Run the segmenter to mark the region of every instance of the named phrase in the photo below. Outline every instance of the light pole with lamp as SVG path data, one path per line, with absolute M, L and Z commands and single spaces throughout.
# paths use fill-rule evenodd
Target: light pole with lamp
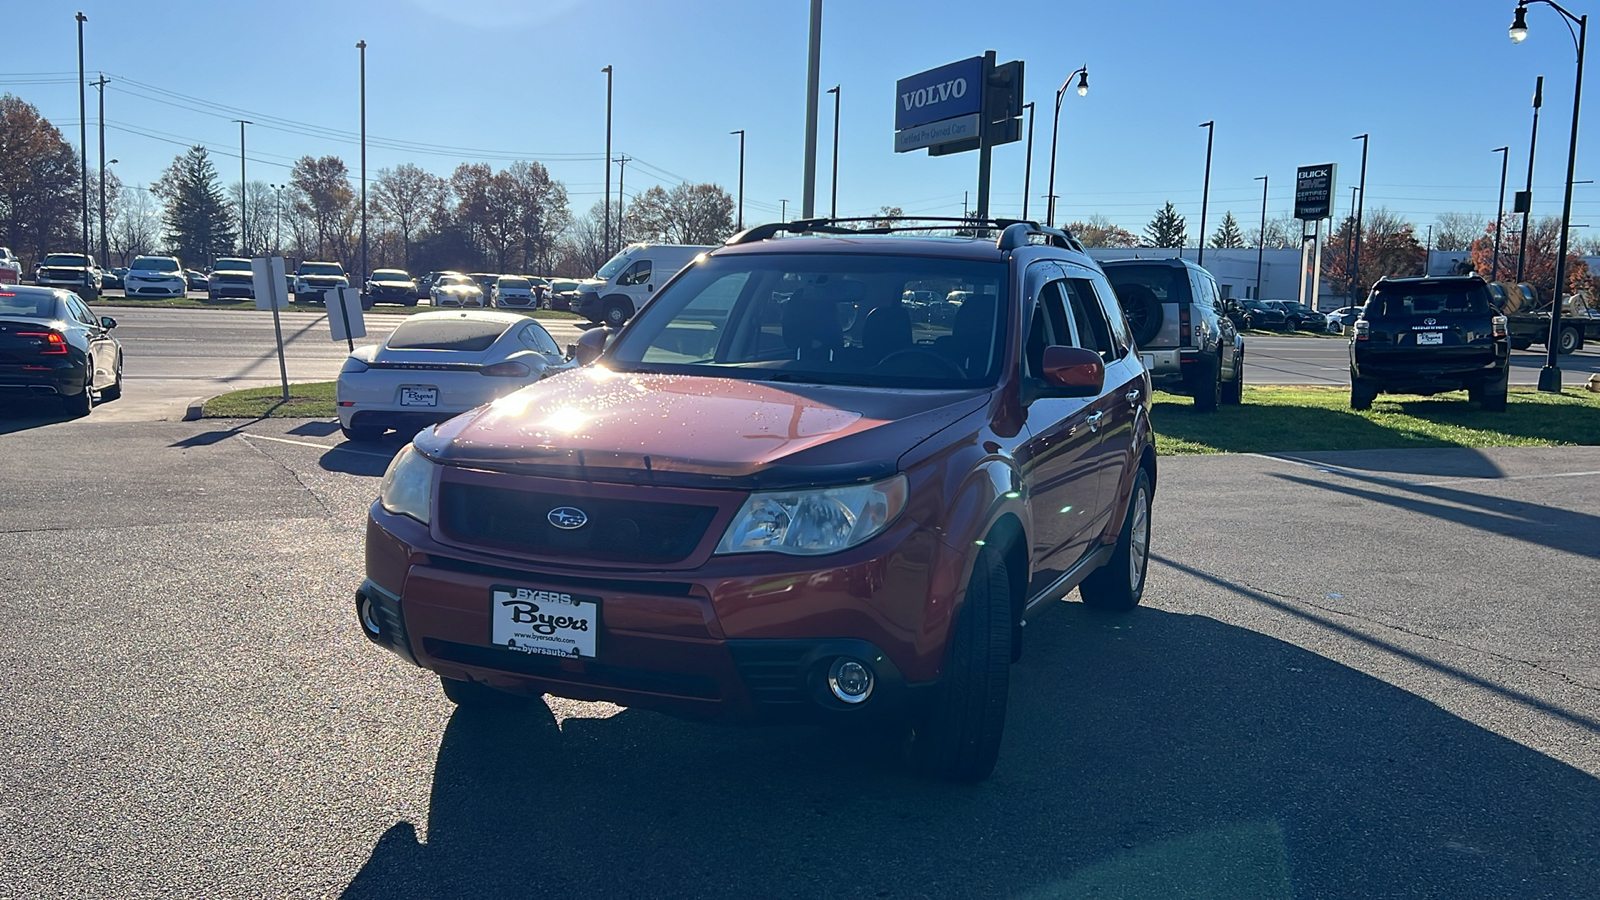
M 743 219 L 742 215 L 744 174 L 745 166 L 745 141 L 746 133 L 744 129 L 730 131 L 730 135 L 738 135 L 740 139 L 738 190 L 737 221 L 736 230 L 743 231 Z
M 1568 247 L 1568 235 L 1571 225 L 1572 197 L 1580 112 L 1587 16 L 1576 16 L 1551 0 L 1519 0 L 1508 34 L 1513 43 L 1522 43 L 1528 32 L 1525 17 L 1528 3 L 1539 2 L 1548 5 L 1579 28 L 1575 38 L 1577 56 L 1573 109 L 1561 233 L 1559 241 L 1549 332 L 1547 338 L 1547 357 L 1545 366 L 1541 369 L 1538 386 L 1540 392 L 1561 392 L 1561 373 L 1557 364 L 1560 321 L 1563 310 L 1563 295 Z
M 611 241 L 610 194 L 610 166 L 612 162 L 612 104 L 613 66 L 607 65 L 601 71 L 607 76 L 605 169 L 604 208 L 603 255 L 609 258 Z
M 87 302 L 91 295 L 91 291 L 98 293 L 98 285 L 90 286 L 92 271 L 87 264 L 90 253 L 88 188 L 87 175 L 86 96 L 86 85 L 85 80 L 83 26 L 88 17 L 80 11 L 76 13 L 78 40 L 80 111 L 80 169 L 82 180 L 81 205 L 82 225 L 82 252 L 85 257 L 83 299 Z
M 1542 106 L 1542 89 L 1544 77 L 1541 75 L 1536 77 L 1536 87 L 1532 103 L 1533 113 L 1528 164 L 1525 189 L 1522 193 L 1523 201 L 1520 205 L 1524 207 L 1522 214 L 1516 274 L 1516 280 L 1519 284 L 1523 281 L 1529 220 L 1531 212 L 1531 195 L 1538 127 L 1539 113 Z
M 837 212 L 839 138 L 841 92 L 841 85 L 837 85 L 826 92 L 834 95 L 835 114 L 834 118 L 832 158 L 831 187 L 830 217 L 837 218 Z
M 105 147 L 104 87 L 110 82 L 101 72 L 97 81 L 90 84 L 97 88 L 98 95 L 99 179 L 99 203 L 100 263 L 104 266 L 109 262 L 108 243 L 106 233 L 106 194 L 105 181 L 107 161 Z
M 1054 222 L 1055 202 L 1057 197 L 1054 186 L 1060 110 L 1063 97 L 1074 77 L 1078 77 L 1077 91 L 1080 96 L 1086 96 L 1089 88 L 1086 65 L 1069 75 L 1055 93 L 1055 100 L 1048 194 L 1049 198 L 1047 210 L 1047 225 L 1053 226 Z
M 239 235 L 239 244 L 242 256 L 250 256 L 246 243 L 247 221 L 247 190 L 245 144 L 245 126 L 253 123 L 247 120 L 232 120 L 240 124 L 241 170 L 241 186 L 240 205 L 241 227 Z
M 284 185 L 278 184 L 272 184 L 268 186 L 273 189 L 275 193 L 275 220 L 274 239 L 273 244 L 275 253 L 281 253 L 281 198 Z
M 1354 248 L 1352 256 L 1352 296 L 1358 296 L 1361 289 L 1360 268 L 1360 256 L 1362 236 L 1362 214 L 1364 210 L 1365 178 L 1367 162 L 1369 135 L 1364 133 L 1351 139 L 1363 141 L 1362 159 L 1359 183 L 1359 196 L 1356 208 L 1354 239 Z
M 781 209 L 780 220 L 787 223 L 787 212 L 786 212 L 788 200 L 786 199 L 780 199 Z
M 1497 152 L 1502 154 L 1502 173 L 1496 219 L 1491 278 L 1490 282 L 1497 282 L 1501 240 L 1501 233 L 1503 226 L 1503 210 L 1509 152 L 1509 146 L 1504 146 L 1490 152 Z
M 1028 213 L 1029 193 L 1031 189 L 1031 165 L 1033 136 L 1034 102 L 1030 101 L 1022 105 L 1028 117 L 1028 131 L 1026 147 L 1025 180 L 1021 218 L 1027 221 Z
M 1203 266 L 1206 240 L 1206 224 L 1209 190 L 1209 180 L 1211 167 L 1214 130 L 1214 120 L 1198 125 L 1208 129 L 1208 135 L 1206 161 L 1203 192 L 1199 242 L 1198 264 Z M 1180 248 L 1180 257 L 1182 252 Z
M 1262 299 L 1262 284 L 1264 257 L 1265 231 L 1268 189 L 1269 181 L 1268 176 L 1260 176 L 1253 179 L 1263 181 L 1263 194 L 1260 230 L 1258 234 L 1258 261 L 1256 285 L 1256 299 Z

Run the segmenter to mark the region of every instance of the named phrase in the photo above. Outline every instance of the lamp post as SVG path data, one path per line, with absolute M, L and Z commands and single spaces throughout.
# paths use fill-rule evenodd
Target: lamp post
M 788 200 L 786 199 L 780 199 L 781 209 L 780 220 L 787 223 L 787 215 L 786 211 Z
M 81 201 L 82 229 L 82 252 L 85 257 L 83 298 L 87 301 L 91 291 L 91 269 L 87 264 L 90 251 L 87 169 L 86 98 L 84 61 L 83 25 L 88 19 L 80 10 L 75 16 L 77 23 L 80 93 L 80 169 L 82 181 Z
M 607 75 L 606 116 L 605 174 L 604 207 L 603 255 L 609 257 L 611 244 L 610 193 L 610 167 L 612 160 L 612 104 L 613 66 L 607 65 L 601 71 Z
M 360 94 L 361 176 L 360 208 L 361 248 L 361 274 L 360 289 L 364 294 L 369 275 L 368 260 L 367 206 L 366 189 L 367 178 L 366 167 L 366 124 L 365 91 L 365 58 L 366 42 L 361 40 L 356 44 L 360 59 Z
M 1086 65 L 1069 75 L 1055 94 L 1055 100 L 1048 193 L 1047 224 L 1053 226 L 1056 196 L 1054 187 L 1060 110 L 1063 97 L 1074 76 L 1078 77 L 1077 91 L 1080 96 L 1086 96 L 1089 89 Z
M 1587 16 L 1576 16 L 1551 0 L 1519 0 L 1508 35 L 1514 43 L 1520 43 L 1527 37 L 1526 10 L 1529 3 L 1542 2 L 1579 27 L 1575 39 L 1577 57 L 1572 120 L 1561 232 L 1559 243 L 1547 346 L 1546 364 L 1541 370 L 1538 387 L 1540 391 L 1559 393 L 1561 389 L 1561 373 L 1557 364 L 1559 336 L 1568 247 L 1568 235 L 1571 225 L 1572 195 L 1580 113 Z
M 841 85 L 837 85 L 827 92 L 833 94 L 835 110 L 833 136 L 833 154 L 832 159 L 830 217 L 837 218 L 838 168 Z
M 737 231 L 743 231 L 743 220 L 742 215 L 745 160 L 745 137 L 746 133 L 744 129 L 731 131 L 730 135 L 735 134 L 740 137 L 739 165 L 737 221 Z
M 104 266 L 108 261 L 108 245 L 106 231 L 106 197 L 105 180 L 107 163 L 105 149 L 104 86 L 110 82 L 101 73 L 97 81 L 90 84 L 98 90 L 99 182 L 99 205 L 100 263 Z
M 1509 146 L 1504 146 L 1490 152 L 1502 153 L 1502 170 L 1495 228 L 1491 282 L 1498 282 L 1498 268 L 1503 220 L 1503 210 L 1509 152 Z
M 1522 216 L 1516 277 L 1518 284 L 1523 281 L 1526 252 L 1528 228 L 1531 211 L 1531 193 L 1539 115 L 1542 104 L 1542 95 L 1543 75 L 1536 77 L 1536 88 L 1532 103 L 1533 111 L 1532 125 L 1526 183 L 1524 192 L 1525 206 Z
M 1027 221 L 1028 213 L 1029 194 L 1031 190 L 1031 169 L 1033 134 L 1034 102 L 1030 101 L 1023 105 L 1028 121 L 1028 129 L 1026 147 L 1025 180 L 1021 218 Z
M 1267 201 L 1267 196 L 1269 181 L 1268 176 L 1263 175 L 1253 179 L 1263 181 L 1263 197 L 1261 211 L 1261 223 L 1258 235 L 1258 263 L 1256 285 L 1256 299 L 1262 299 L 1262 285 Z
M 232 120 L 240 125 L 241 171 L 241 186 L 240 205 L 241 227 L 239 235 L 239 244 L 242 256 L 249 256 L 249 251 L 246 243 L 247 221 L 247 191 L 245 145 L 245 126 L 253 123 L 247 120 Z
M 1359 184 L 1359 197 L 1356 208 L 1354 247 L 1352 258 L 1352 295 L 1356 296 L 1361 287 L 1360 270 L 1360 256 L 1362 236 L 1362 214 L 1364 210 L 1364 194 L 1368 149 L 1368 133 L 1351 138 L 1363 141 L 1362 159 Z
M 814 214 L 816 167 L 816 150 L 819 78 L 820 68 L 822 13 L 822 0 L 811 0 L 810 6 L 804 154 L 803 179 L 802 216 L 810 219 Z
M 1422 275 L 1426 277 L 1430 274 L 1431 250 L 1431 243 L 1433 228 L 1433 223 L 1428 225 L 1427 237 L 1425 245 L 1425 255 Z
M 1209 180 L 1211 167 L 1214 130 L 1214 121 L 1209 121 L 1198 126 L 1208 128 L 1208 136 L 1200 229 L 1198 263 L 1203 266 L 1206 240 L 1206 223 L 1209 189 Z M 1182 252 L 1180 247 L 1180 257 Z
M 273 245 L 275 253 L 281 253 L 281 198 L 284 185 L 276 184 L 268 185 L 275 191 L 275 219 L 274 240 Z

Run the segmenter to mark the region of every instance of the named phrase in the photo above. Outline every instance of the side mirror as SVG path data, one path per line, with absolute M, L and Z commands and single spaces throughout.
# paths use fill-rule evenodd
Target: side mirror
M 1081 348 L 1056 345 L 1046 347 L 1043 352 L 1042 369 L 1042 378 L 1050 388 L 1050 395 L 1069 397 L 1091 397 L 1099 394 L 1103 388 L 1105 372 L 1104 362 L 1097 353 Z
M 100 320 L 101 327 L 107 330 L 115 329 L 118 323 L 114 318 L 107 316 L 102 316 Z
M 581 334 L 572 349 L 572 358 L 580 365 L 587 365 L 597 360 L 603 351 L 609 336 L 609 330 L 605 328 L 593 328 Z

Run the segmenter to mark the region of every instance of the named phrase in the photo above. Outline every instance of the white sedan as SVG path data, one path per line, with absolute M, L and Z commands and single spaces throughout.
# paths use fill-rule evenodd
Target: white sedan
M 139 256 L 132 261 L 128 271 L 124 276 L 124 291 L 127 298 L 148 297 L 171 298 L 182 298 L 186 296 L 188 288 L 187 278 L 178 260 L 172 257 Z
M 490 305 L 497 308 L 537 308 L 538 304 L 533 285 L 529 279 L 513 276 L 500 276 L 492 290 Z
M 382 344 L 359 348 L 349 356 L 339 374 L 336 387 L 337 410 L 343 436 L 351 440 L 377 440 L 389 429 L 410 433 L 486 403 L 575 364 L 565 359 L 554 340 L 538 322 L 519 314 L 486 310 L 420 312 L 397 327 Z
M 430 290 L 430 301 L 434 307 L 481 307 L 485 306 L 483 290 L 474 279 L 466 275 L 446 274 L 439 277 L 433 284 Z

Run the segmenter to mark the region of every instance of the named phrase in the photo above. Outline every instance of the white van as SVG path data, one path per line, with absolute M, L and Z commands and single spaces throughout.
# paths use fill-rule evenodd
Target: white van
M 573 306 L 574 311 L 594 322 L 614 327 L 620 326 L 651 298 L 656 290 L 689 264 L 699 255 L 715 248 L 711 246 L 636 243 L 626 247 L 599 269 L 594 278 L 580 283 L 578 297 Z

